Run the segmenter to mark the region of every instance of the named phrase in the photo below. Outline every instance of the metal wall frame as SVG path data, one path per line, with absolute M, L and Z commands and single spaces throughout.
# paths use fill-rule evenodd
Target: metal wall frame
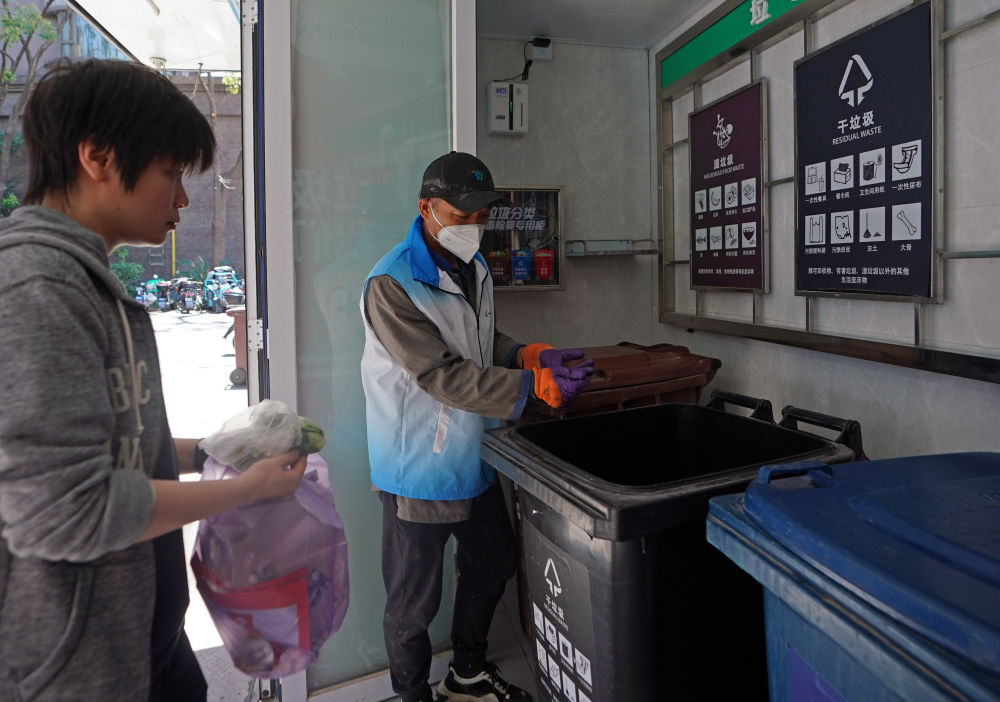
M 739 322 L 703 315 L 702 291 L 695 290 L 695 314 L 676 312 L 676 266 L 690 265 L 690 260 L 674 259 L 674 149 L 688 143 L 688 138 L 673 140 L 673 101 L 692 91 L 695 109 L 701 106 L 701 85 L 749 59 L 752 80 L 759 79 L 759 52 L 801 30 L 806 57 L 816 50 L 813 26 L 818 20 L 855 0 L 838 0 L 815 8 L 807 15 L 766 34 L 753 36 L 753 47 L 736 47 L 666 88 L 660 87 L 660 61 L 738 3 L 728 2 L 656 55 L 658 104 L 657 116 L 660 226 L 662 243 L 659 256 L 660 286 L 660 322 L 692 331 L 697 330 L 775 343 L 1000 384 L 1000 358 L 933 349 L 922 345 L 926 306 L 930 301 L 914 301 L 914 327 L 912 344 L 891 343 L 818 332 L 813 327 L 812 304 L 817 297 L 846 297 L 841 295 L 800 295 L 805 305 L 805 328 L 799 330 L 760 323 L 759 311 L 764 296 L 753 292 L 752 322 Z M 943 57 L 945 42 L 1000 18 L 1000 9 L 944 31 L 944 0 L 932 0 L 932 56 L 935 148 L 933 166 L 936 186 L 935 213 L 936 262 L 932 267 L 932 284 L 938 303 L 943 301 L 943 277 L 946 261 L 958 259 L 1000 259 L 1000 250 L 950 251 L 946 248 L 944 118 L 946 108 Z M 773 229 L 771 221 L 770 188 L 795 181 L 795 174 L 763 181 L 761 191 L 765 235 L 769 237 Z

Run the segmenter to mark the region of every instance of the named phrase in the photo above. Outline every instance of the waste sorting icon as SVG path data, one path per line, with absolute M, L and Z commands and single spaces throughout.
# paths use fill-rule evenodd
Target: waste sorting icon
M 862 57 L 858 54 L 853 54 L 848 62 L 839 87 L 840 98 L 846 100 L 851 107 L 858 107 L 864 99 L 865 94 L 872 88 L 874 81 L 872 74 Z M 850 77 L 855 66 L 861 72 L 866 82 L 859 84 L 859 79 Z M 858 87 L 847 87 L 855 84 Z
M 716 143 L 720 149 L 724 149 L 729 145 L 734 128 L 731 123 L 725 125 L 725 120 L 720 113 L 717 117 L 717 123 L 713 133 L 716 139 Z
M 553 598 L 558 597 L 563 591 L 560 579 L 553 560 L 549 558 L 546 564 L 544 572 L 544 577 L 548 585 L 551 594 Z

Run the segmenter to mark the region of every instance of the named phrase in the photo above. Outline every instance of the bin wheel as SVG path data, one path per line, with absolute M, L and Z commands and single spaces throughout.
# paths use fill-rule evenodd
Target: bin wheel
M 247 372 L 241 368 L 235 368 L 230 374 L 230 380 L 233 385 L 241 386 L 246 384 L 247 380 Z

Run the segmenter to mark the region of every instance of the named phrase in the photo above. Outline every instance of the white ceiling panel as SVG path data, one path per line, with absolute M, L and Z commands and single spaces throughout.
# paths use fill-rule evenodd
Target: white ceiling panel
M 240 25 L 238 0 L 66 0 L 69 4 L 86 14 L 93 23 L 139 61 L 154 67 L 162 58 L 166 69 L 196 69 L 237 72 L 240 68 Z M 549 37 L 556 41 L 623 47 L 650 48 L 704 7 L 704 0 L 477 0 L 477 34 L 484 37 L 513 38 Z
M 665 36 L 680 26 L 705 5 L 704 0 L 477 0 L 477 31 L 480 36 L 502 38 L 530 38 L 536 36 L 546 36 L 558 41 L 635 48 L 651 48 Z

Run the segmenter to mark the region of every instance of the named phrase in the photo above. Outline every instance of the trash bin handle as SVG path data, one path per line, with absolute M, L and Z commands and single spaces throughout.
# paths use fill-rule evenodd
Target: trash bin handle
M 753 397 L 716 389 L 712 393 L 707 406 L 712 409 L 725 410 L 725 404 L 727 403 L 743 407 L 752 410 L 751 418 L 774 423 L 772 406 L 769 400 Z
M 761 466 L 756 481 L 765 485 L 770 484 L 771 480 L 805 475 L 814 471 L 818 471 L 828 478 L 832 478 L 832 467 L 820 461 L 809 461 L 797 463 Z
M 783 427 L 797 430 L 799 421 L 840 432 L 834 441 L 848 447 L 854 452 L 856 461 L 864 461 L 869 459 L 864 455 L 860 423 L 855 420 L 840 418 L 788 405 L 781 409 L 782 417 L 778 424 Z

